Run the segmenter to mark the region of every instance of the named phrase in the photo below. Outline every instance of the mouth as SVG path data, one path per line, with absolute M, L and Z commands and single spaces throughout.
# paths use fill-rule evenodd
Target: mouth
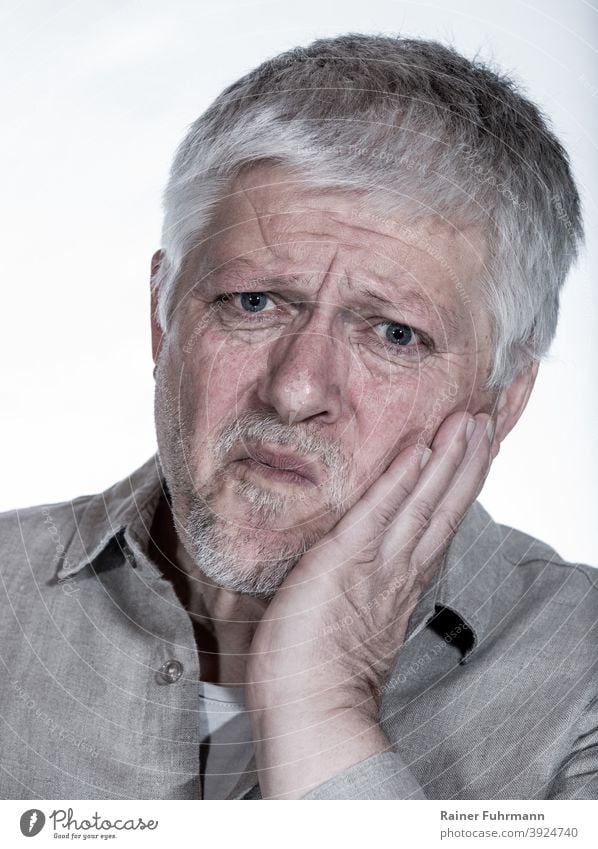
M 289 450 L 269 449 L 262 445 L 243 445 L 241 449 L 242 455 L 233 458 L 234 462 L 268 479 L 295 485 L 312 487 L 319 486 L 323 480 L 319 465 Z

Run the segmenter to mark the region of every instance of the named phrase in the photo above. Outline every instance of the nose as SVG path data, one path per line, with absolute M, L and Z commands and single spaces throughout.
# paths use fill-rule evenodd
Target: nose
M 282 421 L 290 424 L 316 417 L 324 423 L 334 423 L 341 416 L 345 389 L 348 375 L 349 357 L 348 350 L 343 341 L 334 335 L 328 323 L 319 319 L 315 313 L 302 329 L 287 332 L 273 342 L 268 355 L 266 371 L 258 383 L 257 393 L 262 404 L 274 408 Z

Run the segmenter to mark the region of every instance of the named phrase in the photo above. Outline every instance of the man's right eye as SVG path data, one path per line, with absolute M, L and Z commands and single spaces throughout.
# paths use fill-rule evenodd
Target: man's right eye
M 230 305 L 236 308 L 243 313 L 258 313 L 269 312 L 272 310 L 266 310 L 267 302 L 272 300 L 267 293 L 261 292 L 243 292 L 241 293 L 225 293 L 217 298 L 217 303 L 221 303 L 223 306 Z M 272 307 L 276 307 L 272 302 Z
M 244 311 L 245 310 L 252 312 L 260 312 L 264 310 L 266 306 L 266 302 L 269 297 L 268 295 L 262 292 L 251 292 L 249 293 L 242 293 L 240 296 L 240 305 Z

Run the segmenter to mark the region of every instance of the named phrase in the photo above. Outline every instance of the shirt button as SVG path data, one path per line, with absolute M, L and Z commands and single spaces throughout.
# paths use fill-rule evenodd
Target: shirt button
M 163 683 L 169 684 L 176 683 L 181 678 L 183 671 L 183 664 L 174 659 L 170 659 L 163 664 L 158 671 L 158 676 Z

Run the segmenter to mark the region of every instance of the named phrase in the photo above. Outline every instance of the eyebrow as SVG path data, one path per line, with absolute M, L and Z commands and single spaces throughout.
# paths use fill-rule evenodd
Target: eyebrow
M 396 311 L 407 308 L 422 319 L 438 319 L 447 338 L 458 333 L 462 329 L 459 317 L 454 311 L 441 304 L 437 304 L 413 287 L 405 287 L 394 300 L 376 291 L 369 286 L 357 285 L 347 276 L 348 287 L 353 294 L 381 305 L 385 309 Z M 244 285 L 261 285 L 266 286 L 275 284 L 281 286 L 304 285 L 310 282 L 314 275 L 306 274 L 287 274 L 267 273 L 256 276 L 254 264 L 242 257 L 215 270 L 216 274 L 224 274 L 234 280 L 242 281 Z
M 450 309 L 441 304 L 437 304 L 417 290 L 412 288 L 407 288 L 400 292 L 396 300 L 392 300 L 379 293 L 367 286 L 357 288 L 348 280 L 350 288 L 359 295 L 365 295 L 377 303 L 381 304 L 385 309 L 401 310 L 402 307 L 407 307 L 415 314 L 424 319 L 437 316 L 444 327 L 449 331 L 446 335 L 456 335 L 461 328 L 458 316 Z

